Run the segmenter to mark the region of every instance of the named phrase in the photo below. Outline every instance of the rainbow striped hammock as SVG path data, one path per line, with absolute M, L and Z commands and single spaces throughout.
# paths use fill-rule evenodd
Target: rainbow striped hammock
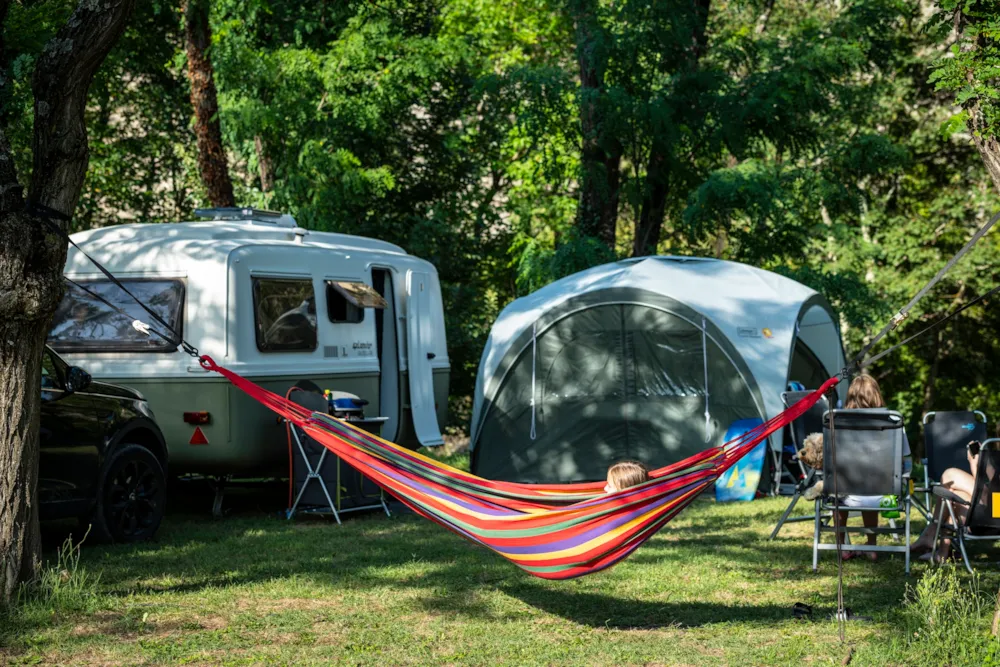
M 418 514 L 500 554 L 532 575 L 548 579 L 569 579 L 606 569 L 628 556 L 762 440 L 807 411 L 840 378 L 831 378 L 818 390 L 755 429 L 719 447 L 710 448 L 684 460 L 653 471 L 649 482 L 612 494 L 603 493 L 604 482 L 565 484 L 524 484 L 486 480 L 381 439 L 328 415 L 313 413 L 216 364 L 210 357 L 199 359 L 206 370 L 217 371 L 250 396 L 305 431 L 311 438 L 363 473 Z

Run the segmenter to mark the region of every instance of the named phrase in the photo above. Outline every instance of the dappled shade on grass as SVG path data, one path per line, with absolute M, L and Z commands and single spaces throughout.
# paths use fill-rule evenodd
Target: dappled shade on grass
M 531 577 L 499 557 L 415 516 L 355 516 L 342 526 L 317 518 L 288 522 L 256 511 L 256 496 L 250 496 L 243 512 L 234 497 L 234 515 L 220 522 L 189 514 L 169 516 L 155 544 L 85 548 L 81 566 L 101 577 L 88 611 L 24 620 L 17 632 L 3 631 L 3 650 L 12 658 L 65 664 L 76 661 L 132 663 L 186 660 L 237 664 L 250 662 L 427 664 L 444 662 L 478 664 L 800 664 L 802 660 L 842 659 L 834 624 L 824 619 L 835 603 L 836 569 L 834 559 L 822 560 L 818 576 L 810 571 L 810 525 L 797 524 L 772 543 L 765 539 L 784 504 L 780 499 L 725 506 L 700 500 L 618 567 L 583 579 L 555 583 Z M 913 663 L 898 629 L 906 583 L 900 559 L 884 559 L 877 564 L 853 561 L 845 565 L 845 594 L 850 607 L 875 619 L 874 624 L 850 626 L 849 638 L 858 645 L 853 664 Z M 793 621 L 790 607 L 798 601 L 815 606 L 817 623 Z M 985 590 L 999 581 L 991 572 Z

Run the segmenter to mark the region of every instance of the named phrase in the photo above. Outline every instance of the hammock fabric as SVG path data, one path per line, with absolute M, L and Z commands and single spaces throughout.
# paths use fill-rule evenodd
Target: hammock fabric
M 604 482 L 568 484 L 526 484 L 486 480 L 384 440 L 329 415 L 312 412 L 216 364 L 205 355 L 199 359 L 204 369 L 221 373 L 239 389 L 300 428 L 313 439 L 385 489 L 418 514 L 500 554 L 534 576 L 549 579 L 567 579 L 600 571 L 627 557 L 763 439 L 805 413 L 828 390 L 841 381 L 839 377 L 829 379 L 819 389 L 764 424 L 719 447 L 710 448 L 684 460 L 651 472 L 649 482 L 612 494 L 603 493 Z

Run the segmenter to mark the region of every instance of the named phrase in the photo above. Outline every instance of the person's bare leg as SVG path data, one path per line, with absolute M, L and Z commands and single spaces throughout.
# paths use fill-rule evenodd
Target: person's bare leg
M 965 499 L 971 499 L 972 490 L 974 486 L 974 478 L 970 474 L 955 468 L 949 468 L 942 475 L 941 485 Z M 930 520 L 918 538 L 911 545 L 911 550 L 920 551 L 928 551 L 934 548 L 933 540 L 936 527 L 936 518 L 941 508 L 942 500 L 937 498 Z M 946 520 L 950 525 L 950 517 L 945 515 Z
M 873 529 L 877 528 L 879 515 L 878 512 L 872 511 L 862 512 L 862 517 L 863 523 L 866 528 Z M 873 533 L 867 535 L 867 544 L 870 546 L 875 546 L 877 542 L 877 535 Z M 869 552 L 865 554 L 868 559 L 874 562 L 877 560 L 877 553 L 873 552 Z
M 839 519 L 839 526 L 842 528 L 846 527 L 849 511 L 838 511 Z M 854 556 L 854 552 L 848 551 L 844 551 L 841 555 L 842 560 L 848 560 Z M 838 544 L 844 544 L 844 534 L 839 532 L 836 535 L 836 540 Z
M 941 485 L 967 501 L 971 500 L 975 482 L 973 476 L 959 469 L 949 468 L 942 475 Z M 951 539 L 943 537 L 933 559 L 938 562 L 942 562 L 949 557 L 951 548 Z M 962 505 L 953 504 L 956 520 L 964 522 L 966 510 Z M 951 517 L 946 512 L 941 520 L 945 521 L 945 525 L 951 525 Z
M 940 509 L 942 502 L 940 498 L 935 498 L 936 501 L 931 512 L 931 517 L 923 530 L 918 537 L 910 546 L 911 552 L 916 552 L 921 553 L 929 551 L 934 547 L 933 542 L 936 526 L 936 518 Z

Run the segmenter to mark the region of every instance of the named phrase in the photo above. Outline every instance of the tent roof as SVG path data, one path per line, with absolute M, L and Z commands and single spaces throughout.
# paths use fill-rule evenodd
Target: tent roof
M 789 362 L 798 327 L 806 324 L 804 316 L 808 311 L 809 324 L 829 328 L 839 347 L 839 333 L 832 311 L 823 296 L 802 284 L 778 274 L 739 263 L 708 258 L 673 256 L 628 259 L 599 266 L 566 277 L 512 302 L 501 313 L 492 329 L 481 359 L 476 385 L 473 426 L 473 447 L 476 438 L 486 382 L 496 373 L 501 361 L 521 334 L 530 329 L 542 314 L 568 300 L 587 293 L 622 287 L 639 288 L 668 296 L 703 314 L 730 339 L 750 368 L 763 394 L 768 418 L 781 411 L 780 392 L 785 389 Z M 820 354 L 832 375 L 839 368 L 831 368 L 832 354 Z M 843 359 L 839 349 L 834 357 Z

